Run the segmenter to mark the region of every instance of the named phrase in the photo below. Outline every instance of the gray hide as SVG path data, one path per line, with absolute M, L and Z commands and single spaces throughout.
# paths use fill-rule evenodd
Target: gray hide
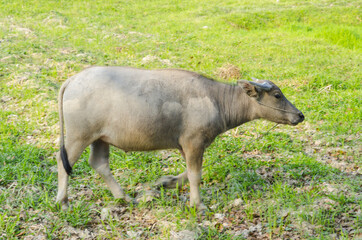
M 180 70 L 144 70 L 125 67 L 91 67 L 67 80 L 62 86 L 59 96 L 59 105 L 62 136 L 61 149 L 58 159 L 58 190 L 57 201 L 66 206 L 68 199 L 67 195 L 68 175 L 83 151 L 87 146 L 91 145 L 90 165 L 102 176 L 116 198 L 130 199 L 114 179 L 109 168 L 109 145 L 115 146 L 126 151 L 144 151 L 162 149 L 179 149 L 182 155 L 186 160 L 187 171 L 177 176 L 170 176 L 160 179 L 159 184 L 166 187 L 174 187 L 190 181 L 190 204 L 199 208 L 204 208 L 200 198 L 199 187 L 201 179 L 202 158 L 205 148 L 209 146 L 217 135 L 251 120 L 262 118 L 278 123 L 295 125 L 304 120 L 304 115 L 287 100 L 276 85 L 269 81 L 250 82 L 245 80 L 239 81 L 237 85 L 230 85 L 211 80 L 196 73 Z M 63 122 L 67 135 L 64 143 Z

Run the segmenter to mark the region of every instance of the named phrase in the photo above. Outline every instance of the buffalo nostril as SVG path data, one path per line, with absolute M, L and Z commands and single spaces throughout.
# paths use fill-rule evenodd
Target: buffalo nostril
M 300 119 L 303 120 L 306 118 L 304 116 L 303 113 L 300 112 L 299 115 Z

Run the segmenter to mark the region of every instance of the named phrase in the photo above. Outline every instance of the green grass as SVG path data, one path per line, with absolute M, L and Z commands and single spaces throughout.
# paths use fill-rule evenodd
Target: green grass
M 361 58 L 362 36 L 360 4 L 356 1 L 274 1 L 270 0 L 190 1 L 81 1 L 12 1 L 2 0 L 0 7 L 0 239 L 18 239 L 35 236 L 51 239 L 76 237 L 86 239 L 124 238 L 169 239 L 188 230 L 198 239 L 242 239 L 250 237 L 317 239 L 356 239 L 361 237 L 361 118 Z M 59 133 L 57 106 L 57 93 L 62 82 L 72 75 L 91 65 L 120 65 L 148 68 L 180 68 L 195 71 L 221 81 L 234 82 L 236 79 L 222 79 L 220 69 L 230 64 L 238 68 L 242 79 L 253 77 L 272 80 L 281 87 L 286 96 L 306 115 L 306 122 L 295 127 L 280 126 L 253 142 L 274 125 L 263 121 L 249 123 L 218 137 L 205 153 L 202 189 L 202 198 L 210 210 L 204 216 L 188 206 L 188 184 L 180 190 L 161 190 L 159 198 L 134 206 L 115 200 L 101 179 L 87 163 L 88 151 L 84 153 L 75 168 L 70 184 L 70 210 L 63 212 L 55 204 L 57 179 L 55 155 Z M 160 176 L 181 173 L 186 165 L 177 152 L 126 153 L 112 148 L 111 164 L 115 177 L 130 195 L 136 197 L 140 188 L 146 188 Z M 109 214 L 102 218 L 102 211 Z

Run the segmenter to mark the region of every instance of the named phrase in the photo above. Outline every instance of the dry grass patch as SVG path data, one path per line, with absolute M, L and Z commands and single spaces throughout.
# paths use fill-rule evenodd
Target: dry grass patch
M 226 64 L 216 70 L 216 75 L 220 78 L 224 80 L 232 80 L 239 79 L 242 77 L 242 73 L 240 69 L 236 66 L 232 64 L 228 63 L 229 64 Z

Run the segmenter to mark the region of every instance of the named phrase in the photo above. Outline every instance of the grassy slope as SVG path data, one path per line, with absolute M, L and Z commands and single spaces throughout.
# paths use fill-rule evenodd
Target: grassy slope
M 144 238 L 168 238 L 185 229 L 189 229 L 200 238 L 231 238 L 235 236 L 275 237 L 326 238 L 360 236 L 361 216 L 361 120 L 361 9 L 356 1 L 231 1 L 147 1 L 101 1 L 89 3 L 78 1 L 17 1 L 0 1 L 0 135 L 0 238 L 22 238 L 28 235 L 41 235 L 51 238 L 63 238 L 72 235 L 85 238 L 95 236 L 100 238 L 125 237 L 139 233 Z M 54 153 L 57 149 L 58 125 L 56 98 L 59 87 L 66 78 L 90 65 L 124 65 L 149 68 L 164 68 L 168 67 L 190 69 L 220 80 L 219 69 L 229 63 L 238 67 L 243 78 L 255 77 L 273 80 L 281 86 L 288 97 L 307 117 L 306 122 L 296 127 L 281 126 L 258 141 L 247 144 L 273 125 L 263 121 L 250 123 L 219 137 L 206 153 L 202 196 L 211 210 L 206 216 L 199 216 L 183 202 L 189 190 L 162 192 L 159 199 L 136 207 L 116 203 L 102 181 L 88 166 L 86 152 L 78 163 L 70 187 L 73 209 L 69 212 L 59 212 L 54 203 L 56 191 L 56 171 Z M 135 194 L 141 183 L 151 182 L 165 174 L 175 174 L 185 169 L 176 152 L 126 153 L 113 149 L 112 167 L 118 180 L 130 194 Z M 101 221 L 101 211 L 111 213 Z

